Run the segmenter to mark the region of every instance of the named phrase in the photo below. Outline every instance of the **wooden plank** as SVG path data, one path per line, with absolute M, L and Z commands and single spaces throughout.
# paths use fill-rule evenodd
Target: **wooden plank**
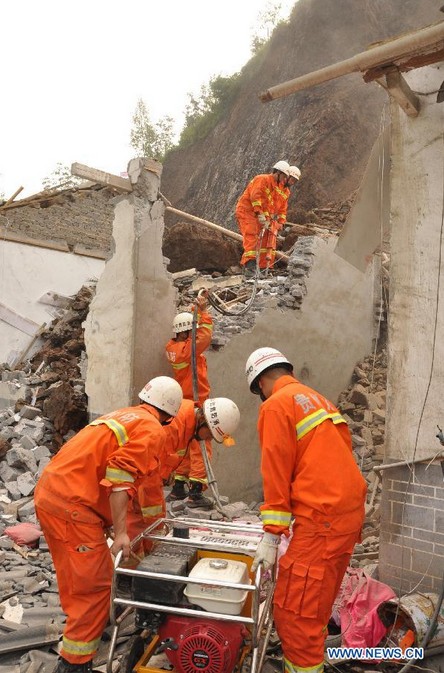
M 2 208 L 6 207 L 13 202 L 16 197 L 19 194 L 23 191 L 24 187 L 22 186 L 20 186 L 5 203 L 0 206 L 0 208 Z
M 129 180 L 106 172 L 95 169 L 79 163 L 73 163 L 71 167 L 71 174 L 91 181 L 97 183 L 110 186 L 127 193 L 132 192 L 132 187 Z
M 387 67 L 393 67 L 394 64 L 400 71 L 404 72 L 426 66 L 444 60 L 444 46 L 439 49 L 425 54 L 418 53 L 420 54 L 409 55 L 402 59 L 397 59 L 392 62 L 379 65 L 369 69 L 364 73 L 363 78 L 366 83 L 376 80 L 385 75 L 387 71 Z
M 65 252 L 70 252 L 69 245 L 65 242 L 59 242 L 48 240 L 31 238 L 25 235 L 10 231 L 0 225 L 0 236 L 4 241 L 20 243 L 26 245 L 28 245 Z
M 0 302 L 0 320 L 1 320 L 30 336 L 33 336 L 39 328 L 39 325 L 33 321 L 19 314 Z
M 381 78 L 376 80 L 400 106 L 409 117 L 417 117 L 420 110 L 420 103 L 419 99 L 410 88 L 407 82 L 400 72 L 396 68 L 386 73 L 385 79 Z

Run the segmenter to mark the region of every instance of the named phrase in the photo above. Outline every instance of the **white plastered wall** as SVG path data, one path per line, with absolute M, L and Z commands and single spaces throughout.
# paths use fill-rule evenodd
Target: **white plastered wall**
M 49 311 L 50 307 L 38 301 L 49 290 L 65 296 L 74 295 L 87 280 L 99 278 L 105 265 L 103 260 L 41 247 L 4 240 L 0 240 L 0 303 L 18 315 L 18 320 L 23 317 L 39 326 L 52 321 L 53 317 Z M 5 362 L 14 355 L 22 352 L 31 341 L 32 335 L 0 319 L 0 361 Z

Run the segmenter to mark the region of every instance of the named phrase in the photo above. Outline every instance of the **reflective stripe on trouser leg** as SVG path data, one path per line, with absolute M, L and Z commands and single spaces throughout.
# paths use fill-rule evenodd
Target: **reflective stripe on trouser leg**
M 207 476 L 201 450 L 200 444 L 197 440 L 193 440 L 190 444 L 189 450 L 190 460 L 190 470 L 189 475 L 190 481 L 199 482 L 205 485 L 207 484 Z M 206 440 L 205 445 L 209 460 L 211 461 L 212 455 L 212 445 L 210 440 Z
M 257 218 L 253 215 L 238 216 L 239 227 L 243 237 L 243 246 L 244 252 L 240 261 L 240 265 L 244 265 L 251 260 L 255 260 L 258 241 L 257 241 L 260 230 L 260 226 L 258 223 Z
M 307 667 L 300 667 L 294 664 L 284 657 L 284 673 L 323 673 L 324 669 L 324 663 L 322 662 L 318 665 Z
M 110 589 L 113 570 L 111 556 L 105 540 L 102 524 L 93 525 L 80 523 L 74 524 L 70 521 L 55 517 L 37 507 L 37 514 L 52 556 L 56 572 L 62 609 L 68 617 L 64 629 L 61 655 L 70 663 L 79 664 L 91 661 L 97 649 L 109 616 Z M 83 547 L 92 551 L 78 551 Z

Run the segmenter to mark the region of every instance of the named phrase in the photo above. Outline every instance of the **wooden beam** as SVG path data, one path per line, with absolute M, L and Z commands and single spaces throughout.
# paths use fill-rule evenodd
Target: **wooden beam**
M 132 187 L 129 180 L 106 172 L 95 169 L 79 163 L 73 163 L 71 167 L 71 174 L 91 181 L 97 183 L 113 187 L 117 189 L 128 193 L 132 192 Z
M 23 191 L 24 187 L 22 186 L 20 186 L 11 196 L 7 201 L 0 206 L 0 208 L 2 208 L 6 207 L 11 204 L 18 195 L 19 194 Z
M 396 68 L 386 73 L 385 79 L 378 79 L 377 82 L 386 89 L 389 94 L 400 106 L 409 117 L 417 117 L 420 110 L 420 103 L 419 99 L 414 93 L 401 73 Z
M 19 314 L 0 302 L 0 320 L 1 320 L 30 336 L 33 336 L 39 328 L 39 325 L 33 321 Z

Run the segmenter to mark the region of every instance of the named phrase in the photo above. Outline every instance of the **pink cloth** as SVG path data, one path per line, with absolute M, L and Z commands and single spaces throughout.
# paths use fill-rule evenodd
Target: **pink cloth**
M 343 647 L 376 647 L 386 633 L 386 628 L 378 617 L 377 608 L 383 602 L 395 597 L 394 591 L 388 586 L 369 577 L 362 568 L 348 568 L 345 575 L 337 598 L 335 602 L 333 613 L 339 615 Z
M 4 533 L 16 543 L 22 545 L 35 546 L 36 541 L 38 540 L 42 533 L 40 527 L 36 524 L 27 522 L 23 522 L 5 529 Z

